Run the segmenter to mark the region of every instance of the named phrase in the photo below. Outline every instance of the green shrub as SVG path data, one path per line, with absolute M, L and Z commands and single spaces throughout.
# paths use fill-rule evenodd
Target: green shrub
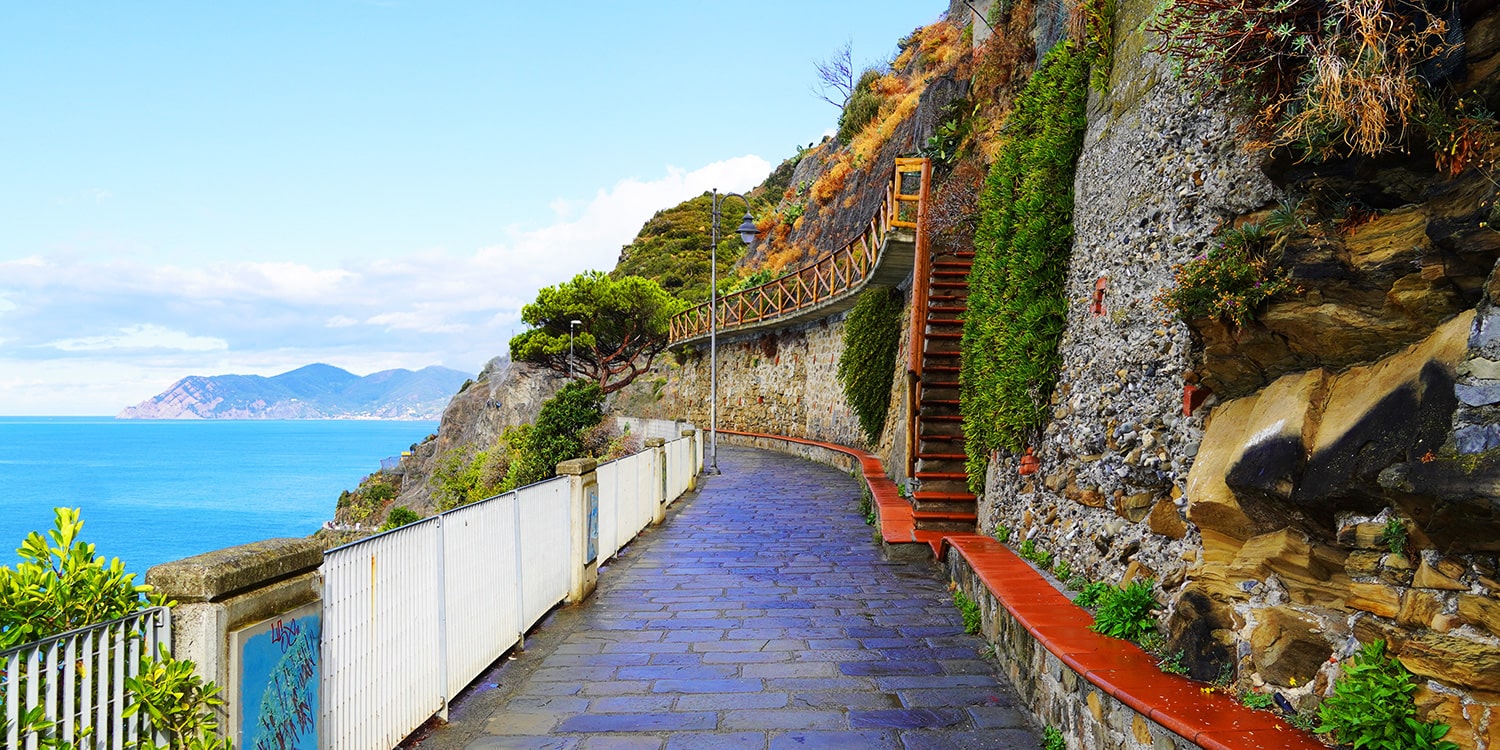
M 1042 750 L 1066 750 L 1066 743 L 1065 739 L 1059 730 L 1053 726 L 1049 725 L 1044 728 L 1042 743 Z
M 1123 588 L 1111 587 L 1101 593 L 1092 630 L 1105 635 L 1135 641 L 1139 640 L 1148 633 L 1155 632 L 1156 624 L 1153 612 L 1161 607 L 1154 597 L 1152 580 L 1135 580 Z
M 1269 709 L 1275 705 L 1275 701 L 1272 695 L 1252 690 L 1246 690 L 1239 695 L 1240 702 L 1247 707 L 1258 710 Z
M 1072 241 L 1073 177 L 1084 131 L 1088 60 L 1071 41 L 1056 45 L 1016 99 L 997 158 L 990 170 L 980 197 L 980 216 L 962 344 L 961 398 L 970 490 L 981 492 L 990 451 L 999 448 L 1020 452 L 1028 434 L 1043 424 L 1061 360 L 1058 351 L 1067 305 L 1064 288 Z
M 1091 608 L 1097 606 L 1109 590 L 1116 588 L 1105 582 L 1086 582 L 1075 588 L 1080 592 L 1073 600 L 1078 606 Z
M 881 72 L 871 69 L 863 72 L 839 118 L 837 136 L 839 142 L 846 145 L 852 142 L 854 137 L 878 116 L 883 97 L 872 89 L 873 83 L 881 77 Z
M 963 621 L 965 632 L 969 634 L 977 634 L 980 630 L 982 621 L 979 605 L 968 597 L 963 590 L 955 586 L 953 590 L 954 604 L 959 611 Z
M 1408 532 L 1403 522 L 1398 518 L 1393 517 L 1386 522 L 1377 540 L 1380 543 L 1386 545 L 1390 552 L 1394 554 L 1403 554 L 1406 548 L 1408 539 Z
M 1417 687 L 1410 672 L 1397 660 L 1385 655 L 1385 641 L 1377 640 L 1364 646 L 1344 668 L 1344 674 L 1335 682 L 1333 695 L 1326 699 L 1319 708 L 1321 723 L 1315 730 L 1320 733 L 1332 732 L 1337 742 L 1357 749 L 1384 750 L 1407 750 L 1411 748 L 1431 748 L 1435 750 L 1456 750 L 1457 745 L 1441 739 L 1449 729 L 1448 725 L 1420 723 L 1416 720 L 1413 694 Z
M 218 712 L 225 703 L 219 696 L 220 688 L 195 674 L 193 662 L 174 660 L 167 652 L 165 646 L 161 646 L 157 657 L 143 656 L 138 676 L 125 678 L 125 686 L 133 697 L 123 712 L 125 718 L 144 713 L 153 727 L 165 736 L 166 744 L 160 745 L 144 739 L 137 750 L 232 750 L 232 743 L 217 736 L 219 725 Z
M 1003 543 L 1007 542 L 1011 535 L 1011 530 L 1007 525 L 1001 524 L 996 526 L 994 533 L 995 538 L 1000 542 Z
M 492 496 L 507 489 L 504 480 L 511 461 L 507 445 L 501 444 L 486 450 L 476 451 L 467 446 L 451 452 L 442 459 L 432 473 L 433 493 L 439 510 L 445 510 L 475 502 Z
M 574 380 L 565 385 L 541 407 L 535 425 L 530 428 L 513 433 L 518 456 L 510 465 L 504 484 L 509 489 L 523 486 L 554 477 L 557 463 L 582 456 L 584 452 L 584 432 L 603 422 L 603 394 L 597 383 Z
M 857 416 L 869 443 L 878 443 L 886 420 L 895 373 L 896 358 L 901 338 L 900 322 L 902 311 L 901 293 L 889 287 L 876 287 L 863 292 L 845 321 L 844 346 L 838 364 L 837 377 L 846 398 Z
M 1187 262 L 1174 267 L 1175 283 L 1157 298 L 1185 321 L 1201 318 L 1217 318 L 1235 326 L 1242 326 L 1253 320 L 1260 305 L 1279 294 L 1296 289 L 1285 270 L 1279 266 L 1279 253 L 1272 233 L 1258 225 L 1252 224 L 1223 232 L 1219 246 Z
M 405 506 L 396 506 L 390 511 L 384 524 L 380 527 L 379 531 L 386 531 L 400 527 L 421 520 L 421 516 Z
M 1072 574 L 1070 563 L 1064 559 L 1058 559 L 1053 568 L 1053 574 L 1060 580 L 1066 582 L 1071 578 Z
M 1184 663 L 1185 655 L 1184 651 L 1179 650 L 1165 656 L 1158 661 L 1158 666 L 1162 672 L 1169 674 L 1182 675 L 1186 675 L 1189 671 L 1187 667 Z
M 163 597 L 151 593 L 151 586 L 135 584 L 135 574 L 125 572 L 124 564 L 117 558 L 107 559 L 96 555 L 95 545 L 83 541 L 80 534 L 84 525 L 79 508 L 55 508 L 55 527 L 45 535 L 35 532 L 30 533 L 17 551 L 20 560 L 15 567 L 0 566 L 0 651 L 81 627 L 123 617 L 147 607 L 167 604 Z

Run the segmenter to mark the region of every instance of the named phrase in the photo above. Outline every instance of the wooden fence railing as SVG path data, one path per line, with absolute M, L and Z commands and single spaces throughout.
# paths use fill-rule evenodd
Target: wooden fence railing
M 761 285 L 718 297 L 717 328 L 721 332 L 795 313 L 856 289 L 866 281 L 875 268 L 888 234 L 896 228 L 917 229 L 926 190 L 928 174 L 925 158 L 898 158 L 882 204 L 863 232 L 844 247 Z M 670 325 L 670 340 L 673 345 L 708 334 L 711 322 L 709 303 L 704 303 L 674 315 Z

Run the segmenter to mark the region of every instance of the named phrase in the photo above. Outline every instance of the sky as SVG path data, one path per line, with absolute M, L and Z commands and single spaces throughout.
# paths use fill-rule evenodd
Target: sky
M 940 16 L 947 3 L 874 0 L 706 2 L 462 2 L 443 0 L 248 1 L 0 3 L 0 415 L 112 415 L 189 375 L 274 374 L 319 361 L 364 374 L 388 368 L 440 365 L 475 373 L 520 330 L 519 311 L 539 290 L 590 269 L 608 270 L 650 215 L 707 190 L 742 191 L 760 182 L 775 164 L 834 129 L 839 111 L 814 95 L 815 64 L 849 40 L 858 65 L 889 60 L 900 37 Z

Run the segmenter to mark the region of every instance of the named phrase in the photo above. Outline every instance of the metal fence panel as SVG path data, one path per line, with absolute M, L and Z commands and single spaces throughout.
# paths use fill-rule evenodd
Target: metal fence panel
M 515 493 L 510 493 L 449 511 L 442 516 L 445 579 L 448 696 L 455 695 L 507 650 L 517 643 L 520 637 L 519 562 L 517 552 L 518 524 Z
M 560 477 L 517 490 L 521 560 L 522 617 L 520 631 L 525 632 L 556 604 L 567 596 L 570 584 L 570 565 L 573 543 L 571 528 L 571 508 L 568 477 Z
M 170 645 L 170 609 L 157 606 L 119 619 L 71 631 L 0 652 L 0 713 L 6 727 L 3 747 L 36 750 L 44 739 L 36 732 L 21 732 L 21 718 L 40 707 L 54 738 L 95 750 L 124 747 L 152 731 L 144 713 L 127 719 L 121 714 L 131 701 L 123 680 L 138 675 L 142 655 L 155 655 L 161 645 Z
M 630 459 L 626 458 L 599 465 L 596 470 L 599 494 L 598 523 L 599 539 L 598 560 L 601 565 L 614 556 L 622 544 L 620 538 L 621 534 L 628 525 L 628 520 L 622 519 L 622 480 L 628 468 L 626 464 Z
M 323 724 L 328 746 L 342 750 L 388 750 L 442 708 L 443 694 L 438 565 L 441 536 L 440 519 L 435 517 L 326 553 L 324 565 L 325 577 L 322 704 Z

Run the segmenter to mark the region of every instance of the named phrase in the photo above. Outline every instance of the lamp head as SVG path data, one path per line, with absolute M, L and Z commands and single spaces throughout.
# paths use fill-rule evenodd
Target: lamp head
M 749 245 L 753 243 L 759 231 L 751 214 L 747 211 L 740 226 L 736 230 L 744 244 Z

